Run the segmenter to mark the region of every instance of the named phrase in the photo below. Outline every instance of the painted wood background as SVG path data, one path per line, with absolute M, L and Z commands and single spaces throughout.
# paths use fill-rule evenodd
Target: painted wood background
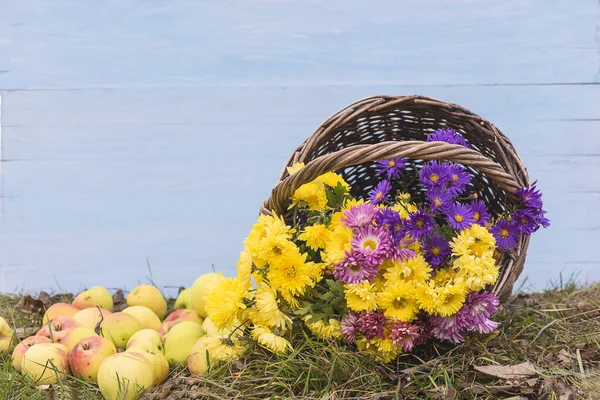
M 0 95 L 2 99 L 2 136 L 0 242 L 0 291 L 77 290 L 94 284 L 129 288 L 146 279 L 148 258 L 154 281 L 161 286 L 189 285 L 196 276 L 212 268 L 233 274 L 242 241 L 256 217 L 259 204 L 267 196 L 290 152 L 326 117 L 356 99 L 375 94 L 422 94 L 461 104 L 492 121 L 509 135 L 544 193 L 553 228 L 534 235 L 524 276 L 539 289 L 552 279 L 577 273 L 580 280 L 599 280 L 600 203 L 600 3 L 596 0 L 495 0 L 283 1 L 118 0 L 102 2 L 59 0 L 0 0 Z

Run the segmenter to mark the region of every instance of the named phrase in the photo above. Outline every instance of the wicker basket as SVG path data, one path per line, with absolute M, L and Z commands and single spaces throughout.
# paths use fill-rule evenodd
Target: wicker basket
M 291 177 L 284 168 L 279 182 L 273 190 L 270 198 L 263 203 L 260 213 L 281 215 L 292 224 L 292 215 L 288 209 L 291 195 L 297 188 L 324 173 L 335 170 L 352 186 L 352 195 L 362 197 L 380 181 L 373 161 L 402 157 L 414 160 L 413 168 L 417 168 L 426 160 L 452 161 L 464 165 L 472 175 L 472 186 L 488 205 L 491 212 L 497 214 L 503 211 L 507 205 L 517 201 L 517 188 L 531 184 L 526 169 L 509 139 L 488 121 L 460 106 L 417 95 L 407 96 L 377 96 L 360 100 L 344 108 L 322 123 L 310 137 L 294 151 L 287 163 L 286 167 L 302 161 L 307 165 Z M 499 260 L 500 276 L 493 290 L 502 301 L 510 295 L 515 281 L 523 269 L 529 237 L 522 236 L 516 248 L 503 254 Z M 469 144 L 470 148 L 441 142 L 426 142 L 426 135 L 442 127 L 448 127 L 460 132 Z

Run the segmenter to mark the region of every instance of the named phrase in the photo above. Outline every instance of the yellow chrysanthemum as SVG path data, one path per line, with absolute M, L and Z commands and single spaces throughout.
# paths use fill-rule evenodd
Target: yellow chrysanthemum
M 245 244 L 245 248 L 249 250 L 254 263 L 260 268 L 264 267 L 268 259 L 263 258 L 259 254 L 264 247 L 263 241 L 268 238 L 281 238 L 290 239 L 295 230 L 286 224 L 282 218 L 277 216 L 271 216 L 261 215 L 258 219 L 257 223 L 253 225 L 252 229 L 244 243 Z
M 291 310 L 295 310 L 299 309 L 301 305 L 298 299 L 295 298 L 292 294 L 287 291 L 283 290 L 284 291 L 280 291 L 281 296 L 285 301 L 288 305 L 288 306 Z
M 326 243 L 324 251 L 321 254 L 323 261 L 331 265 L 340 262 L 345 256 L 345 252 L 352 250 L 351 242 L 353 238 L 352 229 L 342 225 L 339 225 L 330 233 L 328 242 Z
M 301 162 L 299 162 L 294 164 L 290 167 L 287 167 L 287 171 L 289 175 L 293 175 L 300 170 L 305 167 L 305 163 Z
M 272 264 L 277 263 L 286 258 L 288 254 L 299 251 L 295 243 L 287 239 L 286 235 L 268 233 L 266 237 L 260 242 L 257 248 L 257 258 L 264 260 L 265 263 Z
M 471 227 L 461 231 L 459 235 L 450 243 L 453 254 L 460 257 L 465 256 L 473 256 L 478 258 L 487 257 L 493 257 L 493 253 L 495 248 L 495 238 L 485 227 L 475 224 L 474 223 Z
M 429 285 L 420 285 L 416 293 L 417 300 L 421 308 L 425 311 L 433 315 L 439 315 L 443 317 L 448 317 L 453 315 L 461 308 L 465 301 L 467 293 L 467 290 L 464 284 L 456 283 L 449 283 L 443 286 L 435 286 L 432 281 Z
M 249 317 L 255 325 L 263 325 L 270 328 L 277 328 L 281 330 L 287 329 L 291 324 L 291 318 L 286 315 L 280 310 L 277 298 L 277 294 L 274 289 L 269 286 L 265 282 L 258 285 L 255 297 L 255 306 L 249 310 Z
M 250 285 L 251 283 L 252 264 L 252 259 L 250 251 L 247 247 L 240 254 L 239 260 L 237 264 L 237 268 L 238 276 L 243 283 Z
M 299 240 L 305 241 L 307 246 L 312 249 L 316 251 L 324 248 L 329 238 L 330 232 L 325 225 L 319 224 L 314 224 L 316 225 L 306 226 L 304 230 L 298 237 Z
M 374 340 L 377 351 L 375 355 L 378 360 L 384 363 L 388 363 L 395 359 L 400 355 L 401 351 L 401 346 L 395 346 L 392 339 L 386 338 L 383 339 L 379 338 L 375 338 Z
M 364 199 L 358 199 L 350 198 L 345 201 L 342 208 L 342 212 L 350 209 L 351 207 L 359 205 L 365 203 Z
M 290 342 L 284 338 L 276 334 L 268 328 L 263 326 L 255 326 L 252 332 L 252 336 L 257 342 L 271 351 L 277 354 L 287 354 L 292 350 L 292 346 Z
M 411 213 L 418 211 L 418 210 L 417 206 L 413 203 L 403 202 L 398 202 L 400 203 L 395 203 L 392 207 L 393 210 L 398 212 L 399 213 L 401 218 L 404 219 L 408 219 Z
M 322 182 L 315 180 L 299 187 L 292 196 L 292 203 L 290 208 L 298 204 L 300 206 L 306 206 L 312 210 L 323 210 L 327 204 L 327 198 L 325 190 L 325 186 Z
M 422 255 L 417 255 L 416 257 L 403 261 L 391 261 L 392 266 L 387 268 L 384 274 L 385 279 L 388 281 L 393 282 L 400 280 L 409 281 L 424 281 L 430 278 L 432 270 Z
M 341 224 L 341 219 L 344 214 L 340 211 L 336 211 L 338 212 L 335 212 L 331 215 L 331 219 L 328 228 L 332 231 Z
M 358 284 L 353 284 L 345 285 L 344 290 L 346 300 L 348 308 L 355 311 L 373 311 L 377 309 L 377 293 L 373 284 L 365 280 Z
M 418 304 L 415 298 L 415 293 L 416 289 L 415 285 L 401 280 L 399 280 L 389 284 L 384 287 L 383 291 L 378 294 L 378 301 L 380 309 L 383 310 L 384 315 L 390 318 L 399 320 L 405 322 L 411 322 L 415 317 L 419 310 Z
M 272 287 L 278 291 L 286 291 L 293 295 L 303 295 L 308 287 L 312 287 L 316 283 L 313 279 L 315 270 L 313 263 L 306 263 L 306 254 L 302 254 L 297 251 L 284 255 L 286 256 L 277 262 L 270 264 L 267 277 Z
M 313 334 L 318 337 L 324 339 L 341 339 L 342 335 L 340 321 L 334 318 L 330 318 L 327 323 L 323 320 L 319 320 L 315 322 L 309 322 L 312 317 L 312 314 L 307 314 L 303 319 L 306 325 Z
M 338 184 L 342 184 L 343 187 L 347 190 L 349 190 L 349 186 L 347 182 L 339 175 L 335 173 L 331 172 L 329 172 L 322 175 L 320 175 L 317 179 L 324 183 L 326 185 L 332 188 L 336 188 Z
M 499 269 L 495 264 L 495 260 L 489 257 L 477 258 L 473 256 L 463 256 L 454 261 L 454 265 L 458 270 L 455 280 L 456 281 L 460 280 L 466 287 L 468 291 L 478 291 L 485 288 L 488 285 L 495 284 L 499 276 Z
M 246 308 L 244 300 L 249 296 L 248 290 L 250 285 L 238 277 L 234 278 L 228 277 L 219 281 L 210 292 L 206 298 L 205 307 L 209 318 L 219 329 L 231 329 L 238 316 L 238 313 Z

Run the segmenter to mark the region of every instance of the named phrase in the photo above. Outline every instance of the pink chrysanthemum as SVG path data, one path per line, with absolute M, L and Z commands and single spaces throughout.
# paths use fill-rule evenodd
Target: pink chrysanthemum
M 383 339 L 384 337 L 384 328 L 387 322 L 387 318 L 382 314 L 376 311 L 370 311 L 372 312 L 364 313 L 360 314 L 359 319 L 359 331 L 366 336 L 366 338 L 370 340 L 376 337 Z
M 409 352 L 413 350 L 415 346 L 415 342 L 419 337 L 422 330 L 420 325 L 399 321 L 398 319 L 391 327 L 391 332 L 390 337 L 393 341 L 395 346 L 402 346 L 402 350 L 405 352 Z
M 370 203 L 363 203 L 357 205 L 351 206 L 348 210 L 344 211 L 341 221 L 343 223 L 347 226 L 351 228 L 356 228 L 368 226 L 372 224 L 375 218 L 378 213 L 377 209 Z
M 430 320 L 432 327 L 431 331 L 434 337 L 441 340 L 447 340 L 455 344 L 460 343 L 464 341 L 464 337 L 461 331 L 462 326 L 464 326 L 464 322 L 460 313 L 455 314 L 455 315 L 448 317 L 433 316 Z
M 498 327 L 500 324 L 488 318 L 498 309 L 499 301 L 493 293 L 487 292 L 482 293 L 473 293 L 468 296 L 464 305 L 459 312 L 461 315 L 463 323 L 463 328 L 470 331 L 475 331 L 481 333 L 489 333 Z
M 354 251 L 364 257 L 365 260 L 374 265 L 380 265 L 384 258 L 388 258 L 392 255 L 393 247 L 392 239 L 389 231 L 384 228 L 371 226 L 356 229 L 355 236 L 351 243 Z
M 342 334 L 346 340 L 350 343 L 355 342 L 356 334 L 360 326 L 359 315 L 353 311 L 349 311 L 344 317 L 341 322 L 341 330 Z
M 348 284 L 352 284 L 359 283 L 363 280 L 374 281 L 378 274 L 378 265 L 371 263 L 367 257 L 363 253 L 353 252 L 346 252 L 344 259 L 340 262 L 335 264 L 335 269 L 333 273 L 334 277 L 338 280 Z

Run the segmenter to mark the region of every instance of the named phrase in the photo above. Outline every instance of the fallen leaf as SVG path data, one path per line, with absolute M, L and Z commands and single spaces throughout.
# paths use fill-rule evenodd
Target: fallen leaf
M 530 362 L 525 362 L 520 364 L 515 365 L 503 366 L 475 366 L 474 368 L 476 371 L 484 374 L 502 379 L 517 379 L 533 377 L 537 375 L 535 368 Z
M 29 295 L 28 295 L 21 298 L 15 307 L 24 313 L 29 314 L 35 314 L 40 313 L 45 311 L 45 305 L 40 299 L 36 299 Z
M 453 400 L 456 396 L 457 392 L 456 389 L 451 386 L 441 385 L 433 389 L 428 391 L 434 394 L 432 398 L 434 399 L 445 400 Z
M 571 366 L 571 364 L 572 358 L 570 354 L 566 349 L 561 349 L 563 350 L 560 350 L 557 356 L 558 363 L 565 367 Z
M 121 311 L 127 307 L 127 305 L 123 291 L 120 289 L 114 293 L 113 297 L 114 311 L 116 312 Z

